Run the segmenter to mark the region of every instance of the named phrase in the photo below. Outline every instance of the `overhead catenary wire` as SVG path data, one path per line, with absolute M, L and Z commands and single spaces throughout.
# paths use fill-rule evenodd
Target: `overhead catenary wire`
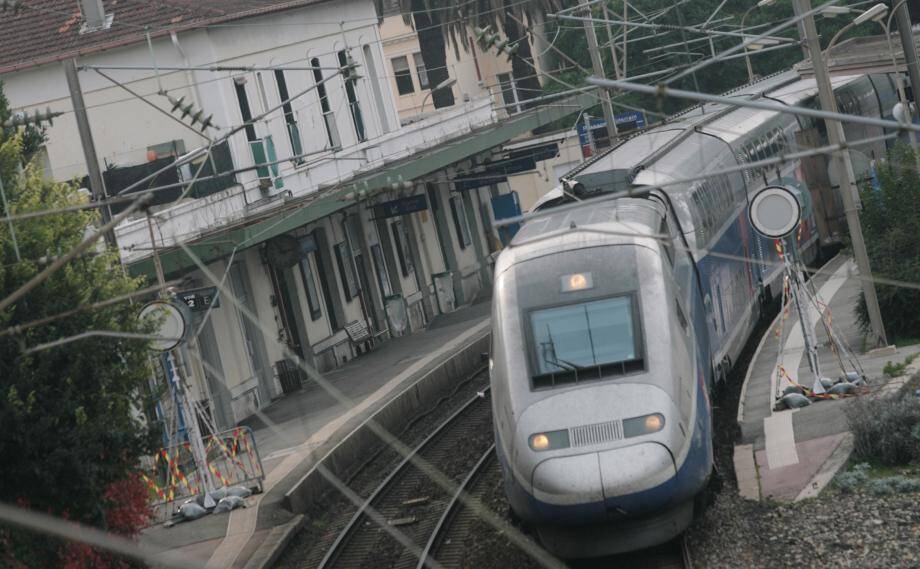
M 829 1 L 804 13 L 795 16 L 784 21 L 762 33 L 744 40 L 740 43 L 696 64 L 667 81 L 668 84 L 684 77 L 720 61 L 726 57 L 737 52 L 745 49 L 752 44 L 769 37 L 773 34 L 795 25 L 806 18 L 819 13 L 829 6 L 836 5 L 838 0 L 829 0 Z
M 822 119 L 826 119 L 878 127 L 896 131 L 909 131 L 920 132 L 920 125 L 858 115 L 839 113 L 780 103 L 745 99 L 704 93 L 673 88 L 663 84 L 652 86 L 629 82 L 606 79 L 592 76 L 586 79 L 587 83 L 598 87 L 636 92 L 655 96 L 659 98 L 673 97 L 707 103 L 726 104 L 732 106 L 743 107 Z

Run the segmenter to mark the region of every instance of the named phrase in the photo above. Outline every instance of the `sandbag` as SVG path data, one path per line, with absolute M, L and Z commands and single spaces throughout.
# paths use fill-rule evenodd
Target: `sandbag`
M 790 394 L 797 394 L 804 395 L 804 390 L 801 386 L 795 385 L 790 385 L 785 388 L 783 392 L 783 396 Z
M 220 500 L 212 512 L 217 513 L 228 512 L 236 508 L 244 506 L 244 499 L 238 496 L 231 495 L 225 497 Z
M 250 489 L 246 487 L 242 486 L 235 486 L 226 489 L 227 496 L 237 496 L 241 498 L 247 498 L 253 494 Z
M 848 382 L 842 382 L 833 386 L 828 392 L 832 394 L 840 395 L 853 393 L 857 387 L 853 384 Z
M 207 511 L 201 506 L 193 500 L 191 500 L 181 505 L 178 511 L 179 516 L 186 520 L 195 520 L 200 518 L 207 514 Z
M 790 409 L 805 407 L 811 404 L 811 400 L 807 397 L 799 393 L 788 393 L 782 397 L 782 401 L 785 406 Z

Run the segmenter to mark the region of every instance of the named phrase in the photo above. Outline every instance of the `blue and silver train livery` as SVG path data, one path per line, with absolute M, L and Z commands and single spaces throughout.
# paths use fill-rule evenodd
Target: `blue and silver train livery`
M 598 556 L 656 545 L 676 537 L 689 525 L 713 471 L 711 388 L 727 376 L 758 320 L 762 302 L 780 288 L 775 245 L 752 232 L 746 209 L 749 197 L 768 184 L 797 185 L 810 202 L 810 213 L 798 233 L 798 247 L 807 260 L 819 255 L 819 247 L 838 238 L 840 210 L 823 155 L 770 167 L 746 168 L 745 164 L 827 143 L 821 125 L 783 113 L 709 104 L 689 110 L 630 138 L 565 176 L 583 201 L 579 204 L 561 191 L 547 197 L 496 261 L 492 315 L 493 343 L 490 363 L 495 434 L 507 497 L 514 512 L 537 532 L 546 549 L 566 558 Z M 894 88 L 888 75 L 833 78 L 843 112 L 890 117 Z M 730 95 L 748 99 L 767 98 L 793 105 L 813 105 L 816 84 L 789 71 L 736 90 Z M 865 175 L 872 161 L 885 153 L 885 141 L 859 147 L 866 158 L 858 170 Z M 879 136 L 881 128 L 846 126 L 851 140 Z

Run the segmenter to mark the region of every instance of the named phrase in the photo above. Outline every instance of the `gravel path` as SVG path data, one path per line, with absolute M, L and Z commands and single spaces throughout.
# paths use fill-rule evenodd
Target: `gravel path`
M 704 517 L 691 527 L 688 535 L 695 568 L 765 568 L 794 567 L 909 568 L 920 567 L 920 510 L 917 506 L 920 493 L 880 496 L 863 493 L 842 495 L 834 494 L 794 504 L 785 505 L 763 504 L 744 500 L 736 495 L 733 487 L 727 486 Z

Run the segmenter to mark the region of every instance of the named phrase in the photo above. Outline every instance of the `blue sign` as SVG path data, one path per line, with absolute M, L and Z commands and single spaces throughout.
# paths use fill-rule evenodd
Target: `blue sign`
M 521 216 L 521 209 L 517 193 L 513 191 L 491 199 L 491 203 L 495 221 L 513 217 Z M 516 223 L 498 227 L 498 232 L 503 245 L 507 246 L 520 228 L 520 224 Z
M 615 123 L 619 129 L 621 127 L 629 127 L 621 130 L 636 130 L 646 127 L 644 113 L 637 111 L 632 111 L 614 115 Z M 580 143 L 583 147 L 589 145 L 588 135 L 583 121 L 578 124 L 577 129 Z M 606 126 L 606 121 L 602 118 L 597 118 L 591 117 L 590 123 L 592 131 Z
M 428 209 L 427 200 L 425 194 L 420 194 L 382 203 L 377 206 L 377 217 L 382 218 L 386 218 L 404 215 Z

